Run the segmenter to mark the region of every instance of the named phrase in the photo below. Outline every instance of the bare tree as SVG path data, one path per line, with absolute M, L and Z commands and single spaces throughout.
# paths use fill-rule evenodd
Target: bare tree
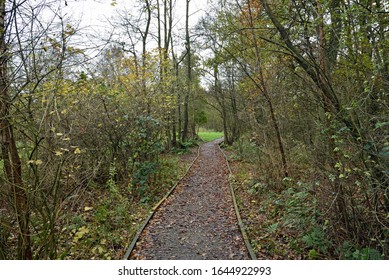
M 184 98 L 184 110 L 182 136 L 181 140 L 184 142 L 187 140 L 189 131 L 189 98 L 191 94 L 192 86 L 192 62 L 191 45 L 190 38 L 189 21 L 190 13 L 189 15 L 190 0 L 186 0 L 186 4 L 185 25 L 185 46 L 186 50 L 187 68 L 187 87 Z
M 21 161 L 16 144 L 16 140 L 14 135 L 13 118 L 11 111 L 12 103 L 12 99 L 9 92 L 10 86 L 10 82 L 8 78 L 8 63 L 10 58 L 9 47 L 6 40 L 6 34 L 9 32 L 10 22 L 16 11 L 15 9 L 16 1 L 12 3 L 12 9 L 7 11 L 6 0 L 1 0 L 0 3 L 0 122 L 1 142 L 2 146 L 1 151 L 6 176 L 9 186 L 10 195 L 14 198 L 15 204 L 14 204 L 17 222 L 19 228 L 18 233 L 18 259 L 32 259 L 31 242 L 29 231 L 30 215 L 26 189 L 22 177 L 22 172 Z

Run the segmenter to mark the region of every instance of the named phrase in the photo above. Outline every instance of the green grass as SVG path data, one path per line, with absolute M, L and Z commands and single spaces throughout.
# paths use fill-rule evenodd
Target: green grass
M 223 137 L 223 133 L 221 132 L 216 132 L 204 131 L 200 131 L 198 134 L 199 137 L 204 141 L 209 142 L 219 138 Z

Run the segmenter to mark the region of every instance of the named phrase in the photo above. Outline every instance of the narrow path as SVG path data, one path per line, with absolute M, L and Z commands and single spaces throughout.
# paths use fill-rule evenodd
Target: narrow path
M 179 184 L 173 193 L 157 211 L 141 235 L 129 259 L 184 259 L 188 260 L 201 259 L 249 259 L 247 251 L 237 223 L 228 183 L 228 169 L 223 155 L 217 145 L 217 141 L 201 145 L 198 158 L 187 175 Z

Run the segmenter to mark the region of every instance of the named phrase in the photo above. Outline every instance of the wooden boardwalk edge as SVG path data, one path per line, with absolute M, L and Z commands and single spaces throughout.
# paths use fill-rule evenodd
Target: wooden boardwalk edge
M 240 213 L 235 194 L 233 187 L 230 180 L 229 181 L 230 191 L 233 201 L 235 212 L 238 222 L 238 223 L 245 245 L 252 260 L 257 260 L 256 255 L 252 247 L 245 229 L 245 226 L 241 217 Z M 219 143 L 218 147 L 224 156 L 229 172 L 230 176 L 233 175 L 231 168 L 229 164 L 227 156 L 221 148 Z
M 159 202 L 154 206 L 150 212 L 149 216 L 146 219 L 142 226 L 134 237 L 130 245 L 123 258 L 123 260 L 128 260 L 137 243 L 139 238 L 141 234 L 144 230 L 155 213 L 156 211 L 162 204 L 172 193 L 176 188 L 179 183 L 183 180 L 189 172 L 192 167 L 197 160 L 200 154 L 200 150 L 201 146 L 200 144 L 197 151 L 197 155 L 190 165 L 187 169 L 185 173 L 175 184 Z

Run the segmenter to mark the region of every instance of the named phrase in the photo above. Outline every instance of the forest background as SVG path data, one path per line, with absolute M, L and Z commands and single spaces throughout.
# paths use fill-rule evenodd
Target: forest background
M 383 0 L 234 0 L 207 1 L 200 17 L 195 7 L 197 1 L 152 0 L 110 1 L 114 15 L 100 20 L 103 26 L 85 26 L 73 16 L 82 1 L 18 0 L 0 0 L 0 131 L 1 135 L 0 186 L 0 259 L 120 259 L 146 214 L 184 172 L 187 156 L 199 142 L 198 130 L 223 131 L 225 148 L 234 172 L 231 182 L 235 188 L 250 240 L 258 257 L 270 259 L 384 259 L 388 256 L 389 210 L 388 163 L 389 159 L 388 128 L 389 46 L 388 42 L 389 4 Z

